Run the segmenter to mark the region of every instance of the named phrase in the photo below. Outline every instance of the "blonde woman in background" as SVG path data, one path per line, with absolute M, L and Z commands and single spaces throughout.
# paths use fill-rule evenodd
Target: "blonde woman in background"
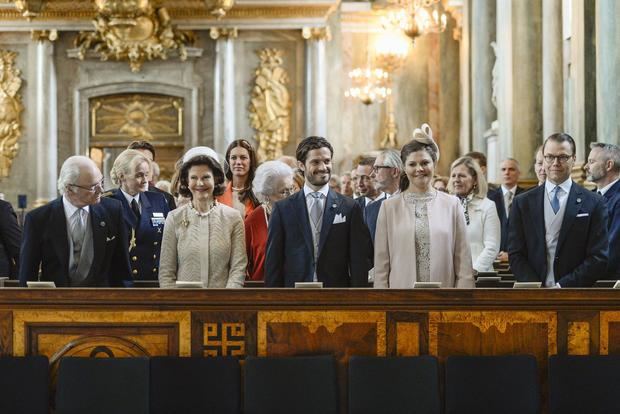
M 493 263 L 499 251 L 501 237 L 500 230 L 500 222 L 494 202 L 486 198 L 487 190 L 487 184 L 479 164 L 470 157 L 462 157 L 453 162 L 448 187 L 450 192 L 458 197 L 464 209 L 464 215 L 467 226 L 467 235 L 471 250 L 471 254 L 474 270 L 478 272 L 493 272 Z

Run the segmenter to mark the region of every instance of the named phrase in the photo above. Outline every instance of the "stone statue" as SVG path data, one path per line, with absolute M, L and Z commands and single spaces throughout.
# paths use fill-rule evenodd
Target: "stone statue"
M 0 50 L 0 178 L 8 177 L 12 163 L 17 154 L 19 147 L 19 139 L 21 136 L 21 121 L 20 117 L 21 113 L 24 109 L 21 102 L 21 96 L 18 92 L 22 85 L 21 72 L 19 69 L 15 68 L 14 64 L 17 53 L 12 51 Z
M 493 50 L 495 57 L 495 61 L 492 70 L 492 94 L 491 101 L 497 110 L 497 99 L 499 75 L 498 74 L 498 56 L 497 43 L 494 41 L 489 44 Z
M 249 108 L 251 125 L 257 132 L 254 138 L 258 143 L 258 155 L 259 161 L 272 160 L 282 156 L 284 146 L 288 143 L 290 132 L 290 122 L 291 102 L 289 93 L 286 86 L 289 82 L 289 77 L 282 66 L 283 60 L 283 50 L 267 48 L 256 52 L 260 58 L 261 62 L 255 73 L 256 77 Z

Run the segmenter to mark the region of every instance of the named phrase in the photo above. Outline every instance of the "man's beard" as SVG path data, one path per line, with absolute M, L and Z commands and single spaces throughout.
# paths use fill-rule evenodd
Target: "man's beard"
M 326 178 L 324 180 L 321 178 L 317 177 L 318 174 L 313 174 L 309 176 L 306 176 L 306 178 L 312 185 L 317 186 L 323 186 L 328 183 L 331 177 L 331 171 L 328 171 L 324 174 L 326 174 Z

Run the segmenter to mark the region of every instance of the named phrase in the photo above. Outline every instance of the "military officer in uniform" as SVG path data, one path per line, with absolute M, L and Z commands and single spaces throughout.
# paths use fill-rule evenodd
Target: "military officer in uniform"
M 164 196 L 158 193 L 147 191 L 150 168 L 150 160 L 138 151 L 129 149 L 122 152 L 115 160 L 110 175 L 114 184 L 120 187 L 107 192 L 103 196 L 114 198 L 122 202 L 124 222 L 127 226 L 129 238 L 128 243 L 131 270 L 134 280 L 158 280 L 159 260 L 164 224 L 169 208 Z

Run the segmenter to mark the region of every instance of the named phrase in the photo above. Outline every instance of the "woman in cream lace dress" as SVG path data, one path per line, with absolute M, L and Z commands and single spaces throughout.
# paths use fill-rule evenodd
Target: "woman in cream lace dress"
M 180 194 L 191 199 L 189 203 L 169 213 L 164 229 L 160 263 L 159 280 L 161 288 L 173 288 L 176 281 L 201 281 L 204 287 L 213 288 L 243 288 L 247 263 L 243 220 L 239 211 L 215 201 L 215 197 L 224 192 L 224 173 L 222 167 L 214 158 L 204 155 L 198 155 L 184 162 L 179 172 Z
M 412 288 L 415 282 L 440 282 L 442 287 L 455 287 L 470 288 L 474 287 L 472 264 L 463 210 L 457 198 L 433 189 L 432 184 L 436 163 L 439 157 L 438 148 L 432 138 L 432 132 L 427 124 L 414 131 L 414 139 L 401 149 L 401 158 L 405 166 L 405 172 L 401 180 L 401 193 L 383 202 L 378 217 L 375 241 L 375 278 L 374 287 L 379 288 Z

